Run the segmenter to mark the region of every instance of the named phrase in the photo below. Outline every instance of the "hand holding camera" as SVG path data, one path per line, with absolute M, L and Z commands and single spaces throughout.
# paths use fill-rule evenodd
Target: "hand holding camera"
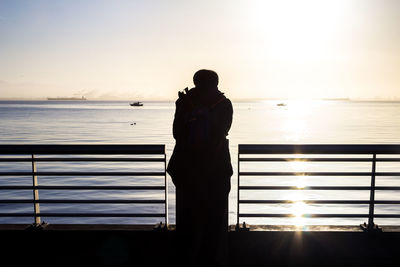
M 187 86 L 183 91 L 179 91 L 178 93 L 178 97 L 180 98 L 184 96 L 184 95 L 188 93 L 189 90 Z

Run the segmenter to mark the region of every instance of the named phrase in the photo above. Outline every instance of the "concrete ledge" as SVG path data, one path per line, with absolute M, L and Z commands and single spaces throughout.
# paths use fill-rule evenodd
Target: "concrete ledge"
M 34 265 L 47 266 L 135 266 L 176 264 L 180 252 L 175 250 L 176 246 L 175 230 L 152 230 L 155 226 L 131 225 L 50 225 L 43 230 L 34 231 L 30 230 L 25 230 L 27 225 L 1 225 L 0 230 L 1 241 L 0 248 L 2 259 L 2 266 Z M 359 230 L 351 231 L 343 231 L 344 227 L 339 231 L 294 231 L 285 226 L 281 231 L 276 227 L 265 226 L 254 228 L 249 231 L 229 231 L 229 266 L 350 266 L 400 266 L 400 232 L 392 232 L 365 233 Z

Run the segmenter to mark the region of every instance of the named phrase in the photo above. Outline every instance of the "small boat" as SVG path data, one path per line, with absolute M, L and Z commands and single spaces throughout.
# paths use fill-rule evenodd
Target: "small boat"
M 287 106 L 287 104 L 283 103 L 278 103 L 277 106 Z
M 138 101 L 138 102 L 131 103 L 130 106 L 143 106 L 143 103 Z

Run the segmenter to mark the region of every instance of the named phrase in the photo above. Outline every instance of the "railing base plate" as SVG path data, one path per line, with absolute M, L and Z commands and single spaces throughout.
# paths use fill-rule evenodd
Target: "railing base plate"
M 244 221 L 241 228 L 241 226 L 238 222 L 238 224 L 236 224 L 235 231 L 250 231 L 250 228 L 246 224 Z
M 161 221 L 160 223 L 154 226 L 153 230 L 156 231 L 164 231 L 168 230 L 168 226 L 167 224 L 163 224 Z
M 381 228 L 376 224 L 368 225 L 368 224 L 364 222 L 365 223 L 360 225 L 361 229 L 365 232 L 382 232 L 382 228 Z
M 44 222 L 43 222 L 39 224 L 38 223 L 34 223 L 30 225 L 25 229 L 27 230 L 33 231 L 37 231 L 44 230 L 48 225 L 48 223 Z

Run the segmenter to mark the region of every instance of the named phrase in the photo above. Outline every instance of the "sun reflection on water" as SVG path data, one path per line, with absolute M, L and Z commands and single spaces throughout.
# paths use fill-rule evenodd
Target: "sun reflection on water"
M 300 174 L 295 182 L 295 186 L 299 189 L 298 194 L 292 196 L 291 201 L 295 201 L 292 207 L 293 223 L 296 227 L 300 229 L 300 228 L 304 230 L 305 224 L 305 219 L 304 215 L 308 213 L 309 207 L 304 201 L 303 203 L 304 197 L 304 191 L 301 189 L 304 189 L 306 185 L 305 182 L 305 176 Z M 294 161 L 290 161 L 289 164 L 290 169 L 294 172 L 304 172 L 307 166 L 306 161 L 302 160 L 296 160 Z
M 288 100 L 286 108 L 281 110 L 283 119 L 280 124 L 283 136 L 286 140 L 296 142 L 300 142 L 306 139 L 310 129 L 310 117 L 314 116 L 316 109 L 321 105 L 320 101 L 303 99 L 299 99 L 295 100 Z
M 308 209 L 308 205 L 302 201 L 296 201 L 293 205 L 292 210 L 293 208 L 292 213 L 294 216 L 294 225 L 298 227 L 301 227 L 305 225 L 305 219 L 303 216 L 307 213 Z
M 300 141 L 305 134 L 306 129 L 306 125 L 305 120 L 299 119 L 288 119 L 283 125 L 283 129 L 285 134 L 285 138 L 288 140 L 297 142 Z
M 305 172 L 306 170 L 306 161 L 302 160 L 295 160 L 289 162 L 289 168 L 294 172 Z M 295 186 L 299 189 L 303 189 L 305 186 L 305 176 L 303 175 L 299 175 L 298 174 L 297 179 L 295 182 Z

